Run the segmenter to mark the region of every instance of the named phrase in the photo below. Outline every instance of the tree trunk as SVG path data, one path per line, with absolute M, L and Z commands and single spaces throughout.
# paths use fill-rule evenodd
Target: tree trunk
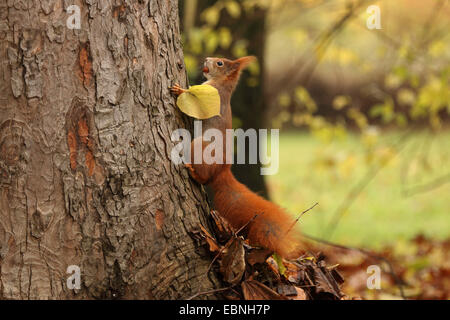
M 233 36 L 243 39 L 248 39 L 248 53 L 257 57 L 260 68 L 260 72 L 257 78 L 258 84 L 255 86 L 247 86 L 248 73 L 244 73 L 237 88 L 233 95 L 231 103 L 233 107 L 233 115 L 242 120 L 242 129 L 246 130 L 252 128 L 257 130 L 266 128 L 265 125 L 267 106 L 266 100 L 264 96 L 265 65 L 264 54 L 266 39 L 266 18 L 267 12 L 265 8 L 259 7 L 255 7 L 250 13 L 242 8 L 243 16 L 241 23 L 229 23 Z M 261 164 L 249 164 L 249 156 L 247 152 L 245 165 L 234 165 L 232 168 L 237 179 L 262 196 L 268 198 L 269 196 L 264 176 L 260 174 Z
M 177 109 L 167 87 L 176 82 L 186 85 L 185 71 L 179 33 L 177 0 L 98 0 L 74 1 L 81 9 L 81 29 L 69 29 L 66 24 L 73 11 L 66 12 L 72 1 L 43 0 L 37 1 L 9 0 L 0 2 L 0 288 L 0 298 L 27 299 L 110 298 L 165 299 L 186 298 L 198 292 L 212 289 L 219 284 L 214 275 L 206 275 L 210 261 L 195 236 L 201 224 L 206 225 L 207 205 L 204 192 L 190 180 L 185 169 L 172 163 L 169 156 L 174 143 L 170 138 L 172 130 L 186 126 L 187 120 Z M 66 279 L 73 274 L 66 270 L 74 264 L 81 270 L 81 289 L 69 289 Z

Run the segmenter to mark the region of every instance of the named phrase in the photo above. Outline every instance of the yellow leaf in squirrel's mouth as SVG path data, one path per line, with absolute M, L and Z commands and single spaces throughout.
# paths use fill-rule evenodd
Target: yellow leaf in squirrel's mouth
M 177 105 L 182 112 L 188 115 L 197 119 L 207 119 L 215 116 L 220 114 L 220 97 L 217 89 L 210 85 L 196 85 L 190 87 L 187 91 L 178 96 L 177 101 Z

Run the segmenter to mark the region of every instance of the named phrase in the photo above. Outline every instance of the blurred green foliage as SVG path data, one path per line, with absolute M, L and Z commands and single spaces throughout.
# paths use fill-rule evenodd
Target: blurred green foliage
M 305 84 L 286 83 L 277 94 L 275 115 L 272 121 L 273 127 L 307 127 L 316 135 L 329 139 L 335 134 L 341 137 L 343 129 L 351 127 L 363 132 L 374 125 L 404 128 L 411 123 L 425 123 L 434 130 L 439 130 L 450 114 L 450 41 L 446 21 L 450 16 L 448 12 L 440 12 L 444 6 L 447 11 L 450 6 L 438 1 L 424 5 L 417 1 L 377 2 L 381 7 L 383 25 L 390 25 L 388 30 L 369 30 L 365 28 L 365 20 L 368 15 L 365 11 L 365 1 L 337 1 L 286 1 L 286 5 L 280 12 L 272 12 L 272 23 L 276 26 L 268 37 L 274 38 L 269 44 L 269 71 L 282 69 L 283 59 L 299 50 L 300 64 L 312 63 L 314 68 L 305 68 L 303 72 L 316 72 L 318 78 L 334 78 L 339 71 L 343 82 L 347 78 L 355 79 L 361 83 L 352 86 L 359 91 L 352 95 L 361 95 L 365 91 L 371 91 L 372 99 L 378 102 L 367 105 L 352 102 L 352 97 L 345 89 L 331 97 L 329 105 L 318 108 L 314 101 L 318 98 L 317 93 L 308 94 Z M 404 22 L 403 17 L 420 15 L 414 24 Z M 335 110 L 333 118 L 323 117 L 324 108 Z M 294 11 L 300 13 L 298 19 L 288 22 L 292 16 Z M 295 49 L 279 51 L 288 44 L 294 44 Z M 344 19 L 350 20 L 343 28 L 339 23 Z M 321 96 L 330 95 L 330 92 L 320 92 Z M 271 43 L 280 48 L 270 48 Z M 326 38 L 333 33 L 333 39 Z M 422 10 L 424 6 L 431 10 Z M 341 79 L 335 81 L 337 86 Z M 371 48 L 371 55 L 367 49 Z M 289 72 L 289 65 L 285 69 Z
M 246 126 L 251 127 L 259 124 L 248 119 L 248 106 L 243 104 L 243 100 L 254 100 L 255 95 L 262 96 L 261 77 L 261 67 L 262 59 L 261 54 L 264 44 L 264 40 L 258 39 L 259 35 L 255 34 L 248 39 L 249 30 L 254 28 L 252 23 L 264 25 L 265 10 L 268 5 L 268 1 L 245 0 L 241 1 L 229 0 L 207 0 L 203 1 L 187 0 L 183 3 L 184 7 L 181 19 L 185 22 L 182 34 L 185 62 L 189 78 L 192 84 L 203 82 L 201 70 L 205 57 L 212 56 L 224 57 L 232 59 L 252 54 L 257 55 L 259 59 L 248 66 L 245 76 L 237 90 L 241 92 L 238 103 L 234 104 L 233 123 L 234 127 Z M 253 107 L 262 109 L 262 105 Z M 259 104 L 258 100 L 253 103 Z M 260 118 L 264 116 L 263 111 Z
M 210 5 L 202 10 L 202 6 L 195 5 L 196 10 L 192 14 L 197 15 L 197 23 L 190 26 L 186 26 L 182 34 L 185 62 L 189 78 L 193 79 L 198 77 L 200 73 L 199 65 L 203 64 L 203 59 L 208 56 L 221 56 L 223 51 L 231 52 L 233 55 L 226 58 L 236 58 L 248 55 L 248 39 L 240 38 L 233 35 L 229 26 L 218 24 L 222 13 L 226 13 L 229 18 L 235 23 L 246 23 L 240 19 L 243 15 L 242 11 L 250 12 L 259 6 L 265 6 L 264 1 L 260 2 L 252 0 L 234 1 L 236 0 L 219 0 L 217 1 L 210 1 Z M 259 75 L 259 67 L 257 63 L 253 63 L 249 69 L 251 74 L 255 76 Z M 255 78 L 249 78 L 247 85 L 256 85 Z M 184 5 L 186 6 L 191 5 L 192 1 L 187 0 Z M 184 17 L 185 21 L 188 18 Z

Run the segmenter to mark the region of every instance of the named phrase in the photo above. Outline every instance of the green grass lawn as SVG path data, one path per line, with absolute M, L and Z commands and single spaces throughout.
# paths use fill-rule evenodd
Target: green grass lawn
M 326 143 L 308 133 L 288 132 L 280 131 L 279 172 L 275 175 L 266 177 L 272 200 L 286 208 L 292 213 L 300 213 L 318 201 L 318 206 L 304 215 L 299 222 L 305 233 L 347 245 L 377 248 L 386 245 L 395 245 L 420 233 L 437 238 L 449 238 L 450 232 L 450 132 L 445 132 L 434 135 L 422 132 L 411 133 L 400 149 L 392 146 L 400 139 L 400 133 L 383 133 L 370 137 L 363 138 L 358 135 L 350 135 L 345 138 Z M 367 172 L 385 164 L 378 173 L 360 193 L 349 208 L 342 216 L 330 237 L 330 224 L 338 207 L 343 203 L 351 190 L 363 180 Z M 420 187 L 430 184 L 435 187 L 425 193 Z M 422 191 L 406 197 L 408 190 Z M 367 152 L 370 144 L 371 152 Z

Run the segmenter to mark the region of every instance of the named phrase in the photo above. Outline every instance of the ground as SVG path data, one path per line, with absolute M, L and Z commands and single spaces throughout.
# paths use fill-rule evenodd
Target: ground
M 278 174 L 267 177 L 268 187 L 273 201 L 285 207 L 290 213 L 299 213 L 317 202 L 320 204 L 302 217 L 301 224 L 306 233 L 343 244 L 378 249 L 387 245 L 401 245 L 418 234 L 424 234 L 436 239 L 445 239 L 450 237 L 450 199 L 450 183 L 438 179 L 450 173 L 450 131 L 434 134 L 421 131 L 409 133 L 406 142 L 401 144 L 401 151 L 397 152 L 398 148 L 392 147 L 401 136 L 403 132 L 377 133 L 363 137 L 351 133 L 345 138 L 326 142 L 307 133 L 287 132 L 282 131 L 280 133 L 280 166 Z M 330 238 L 330 225 L 336 210 L 345 199 L 353 187 L 359 183 L 367 172 L 383 163 L 387 163 L 362 191 L 350 207 L 343 215 Z M 436 180 L 436 188 L 423 193 L 420 187 Z M 406 192 L 421 191 L 416 194 L 408 196 Z

